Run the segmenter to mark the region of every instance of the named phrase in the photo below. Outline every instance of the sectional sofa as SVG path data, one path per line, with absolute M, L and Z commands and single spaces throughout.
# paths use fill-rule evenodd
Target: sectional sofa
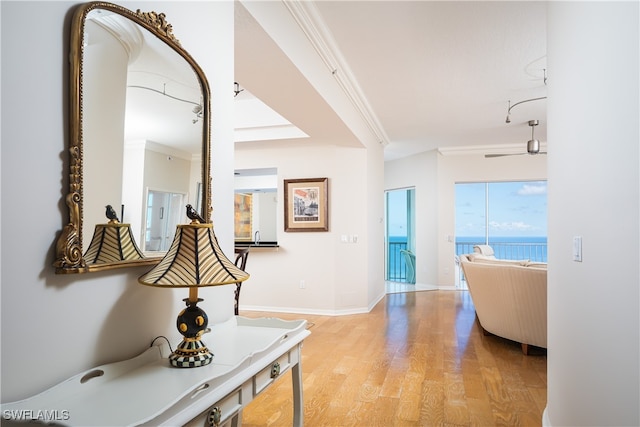
M 483 331 L 520 343 L 524 354 L 529 354 L 529 346 L 547 348 L 547 265 L 543 263 L 533 263 L 526 261 L 500 260 L 491 255 L 484 255 L 480 253 L 461 255 L 460 262 L 476 311 L 478 321 Z

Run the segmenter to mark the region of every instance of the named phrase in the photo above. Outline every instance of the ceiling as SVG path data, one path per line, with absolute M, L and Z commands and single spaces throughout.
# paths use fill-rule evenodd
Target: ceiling
M 528 120 L 539 119 L 541 124 L 535 128 L 535 137 L 546 144 L 546 100 L 524 102 L 511 110 L 511 123 L 505 123 L 508 105 L 528 99 L 546 96 L 545 76 L 546 62 L 546 2 L 499 1 L 495 2 L 418 1 L 318 1 L 303 2 L 324 34 L 325 40 L 347 69 L 369 114 L 373 116 L 386 137 L 385 160 L 391 160 L 434 149 L 444 152 L 526 152 L 526 141 L 532 138 Z M 342 141 L 349 145 L 357 144 L 349 128 L 244 8 L 236 2 L 235 66 L 236 78 L 241 85 L 306 134 L 308 138 L 291 137 L 290 141 L 307 144 L 318 144 Z M 250 127 L 251 118 L 244 118 L 245 126 Z

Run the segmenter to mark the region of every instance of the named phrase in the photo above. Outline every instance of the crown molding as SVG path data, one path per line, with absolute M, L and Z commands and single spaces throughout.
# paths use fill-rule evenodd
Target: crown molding
M 121 44 L 127 53 L 129 58 L 129 63 L 132 63 L 137 58 L 145 43 L 143 34 L 137 24 L 128 19 L 114 13 L 103 13 L 105 12 L 101 13 L 90 19 L 97 25 L 101 27 L 111 34 L 111 36 Z
M 324 23 L 316 6 L 311 2 L 299 0 L 282 1 L 291 14 L 323 62 L 353 106 L 360 115 L 369 129 L 381 145 L 386 146 L 389 142 L 389 138 L 359 86 L 348 65 L 339 50 L 332 36 L 330 31 Z

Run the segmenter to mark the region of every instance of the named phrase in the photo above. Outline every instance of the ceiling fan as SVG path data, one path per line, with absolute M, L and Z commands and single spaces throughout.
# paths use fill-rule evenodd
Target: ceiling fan
M 540 141 L 534 138 L 534 128 L 539 124 L 539 120 L 529 120 L 528 123 L 532 130 L 532 135 L 531 139 L 527 143 L 527 153 L 496 154 L 486 154 L 484 158 L 490 158 L 508 156 L 520 155 L 527 154 L 531 155 L 544 154 L 548 154 L 545 152 L 540 152 Z

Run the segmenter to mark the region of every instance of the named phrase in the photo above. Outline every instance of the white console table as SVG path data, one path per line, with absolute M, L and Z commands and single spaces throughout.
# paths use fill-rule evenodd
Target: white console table
M 1 405 L 3 420 L 26 421 L 30 419 L 70 426 L 237 426 L 241 424 L 242 409 L 278 377 L 291 368 L 294 394 L 294 426 L 303 426 L 303 406 L 301 372 L 301 349 L 303 341 L 310 333 L 306 328 L 306 321 L 285 321 L 271 318 L 253 319 L 234 317 L 227 322 L 213 326 L 211 332 L 204 335 L 203 340 L 214 354 L 213 363 L 195 368 L 174 368 L 166 360 L 171 351 L 166 343 L 155 345 L 137 357 L 124 361 L 103 365 L 79 374 L 31 398 Z

